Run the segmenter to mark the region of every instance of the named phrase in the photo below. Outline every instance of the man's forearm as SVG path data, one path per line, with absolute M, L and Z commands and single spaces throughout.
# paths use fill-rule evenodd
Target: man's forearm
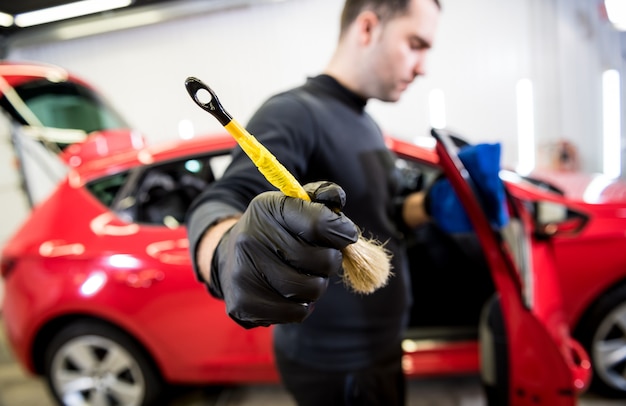
M 222 237 L 239 219 L 231 217 L 223 220 L 214 225 L 207 230 L 198 244 L 198 248 L 196 254 L 197 267 L 202 277 L 206 282 L 210 281 L 210 277 L 211 263 L 215 249 Z
M 428 221 L 429 217 L 426 210 L 425 203 L 425 192 L 415 192 L 406 197 L 403 203 L 402 212 L 402 216 L 405 223 L 409 228 L 414 228 Z

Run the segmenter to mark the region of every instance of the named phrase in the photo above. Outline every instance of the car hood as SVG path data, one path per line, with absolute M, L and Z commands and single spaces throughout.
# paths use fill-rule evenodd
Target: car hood
M 626 203 L 626 184 L 623 180 L 611 178 L 601 174 L 593 174 L 577 172 L 553 171 L 549 170 L 536 170 L 530 176 L 535 179 L 545 182 L 560 190 L 564 196 L 569 199 L 586 203 L 596 204 L 601 203 Z

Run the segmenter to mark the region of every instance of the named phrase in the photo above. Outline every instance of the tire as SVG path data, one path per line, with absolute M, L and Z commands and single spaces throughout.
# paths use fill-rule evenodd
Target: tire
M 153 405 L 163 393 L 161 380 L 155 368 L 140 346 L 127 335 L 116 328 L 100 322 L 88 320 L 80 320 L 63 328 L 52 339 L 45 352 L 45 375 L 48 386 L 55 399 L 61 404 L 68 406 L 78 405 L 143 406 Z
M 592 362 L 593 374 L 590 391 L 600 396 L 614 398 L 626 398 L 626 285 L 623 285 L 602 296 L 585 315 L 577 326 L 575 336 L 587 350 Z

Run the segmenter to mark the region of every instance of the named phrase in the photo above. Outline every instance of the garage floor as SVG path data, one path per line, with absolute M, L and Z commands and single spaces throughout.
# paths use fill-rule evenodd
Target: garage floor
M 176 388 L 170 406 L 206 406 L 210 405 L 229 406 L 295 406 L 287 394 L 278 386 L 245 386 L 230 388 Z M 430 379 L 409 382 L 409 406 L 484 406 L 485 403 L 477 376 L 441 379 Z M 28 376 L 14 360 L 7 344 L 0 316 L 0 406 L 54 406 L 42 381 Z M 579 401 L 579 406 L 609 406 L 626 405 L 626 400 L 610 401 L 585 396 Z

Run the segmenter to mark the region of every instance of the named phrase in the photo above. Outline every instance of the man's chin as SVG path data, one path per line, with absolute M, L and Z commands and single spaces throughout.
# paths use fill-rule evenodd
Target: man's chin
M 384 91 L 379 91 L 377 95 L 372 97 L 374 98 L 381 101 L 386 102 L 395 102 L 399 100 L 402 94 L 402 91 L 398 89 L 392 89 L 394 90 Z
M 395 92 L 391 94 L 386 95 L 388 96 L 384 98 L 380 98 L 381 101 L 388 102 L 395 102 L 399 101 L 403 92 Z

